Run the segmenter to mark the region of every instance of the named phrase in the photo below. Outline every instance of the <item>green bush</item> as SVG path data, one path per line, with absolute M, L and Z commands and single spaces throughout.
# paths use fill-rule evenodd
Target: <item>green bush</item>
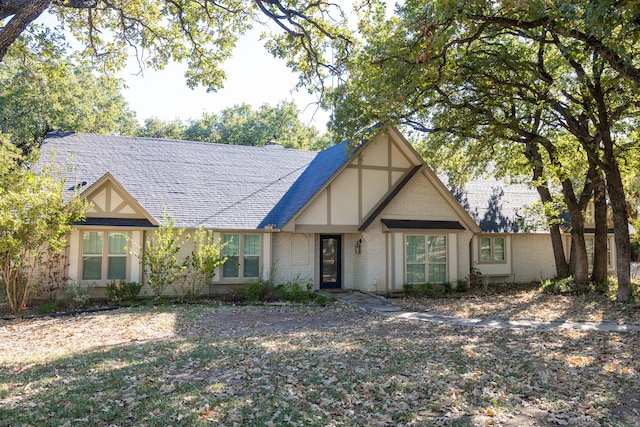
M 410 296 L 415 294 L 416 290 L 412 284 L 405 283 L 403 286 L 403 288 L 405 295 Z
M 466 292 L 470 289 L 470 284 L 468 281 L 464 280 L 458 280 L 456 284 L 456 291 L 461 293 Z
M 443 293 L 446 294 L 450 294 L 453 290 L 453 288 L 452 283 L 448 282 L 446 282 L 442 284 L 443 288 Z
M 55 302 L 44 302 L 46 303 L 40 304 L 37 308 L 39 313 L 42 314 L 51 314 L 56 312 L 57 311 L 57 307 Z
M 110 301 L 117 302 L 132 300 L 136 299 L 140 292 L 142 288 L 143 284 L 136 282 L 130 282 L 123 280 L 117 281 L 112 281 L 108 283 L 106 289 L 107 297 Z
M 266 283 L 260 280 L 253 280 L 244 283 L 243 288 L 243 295 L 246 302 L 251 303 L 255 303 L 264 300 L 267 294 L 268 286 Z
M 549 279 L 541 283 L 542 292 L 550 294 L 558 294 L 581 295 L 593 293 L 610 296 L 613 294 L 616 287 L 616 282 L 614 278 L 609 278 L 603 282 L 591 282 L 584 284 L 576 284 L 573 277 L 569 276 L 570 277 L 563 278 Z
M 453 286 L 449 283 L 438 284 L 426 283 L 420 284 L 404 284 L 403 287 L 405 294 L 409 296 L 426 297 L 434 297 L 439 296 L 445 293 L 451 292 Z
M 314 299 L 312 292 L 312 283 L 308 280 L 302 279 L 299 277 L 296 278 L 288 282 L 278 285 L 275 290 L 279 300 L 302 303 L 306 303 L 313 299 Z

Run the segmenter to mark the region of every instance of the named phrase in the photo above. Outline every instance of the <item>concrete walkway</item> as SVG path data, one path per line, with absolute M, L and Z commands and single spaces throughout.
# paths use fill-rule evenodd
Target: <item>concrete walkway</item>
M 384 297 L 355 291 L 350 292 L 331 293 L 332 296 L 339 298 L 345 303 L 357 306 L 363 311 L 376 313 L 385 316 L 425 322 L 440 323 L 465 327 L 480 327 L 502 329 L 534 329 L 542 331 L 554 329 L 568 329 L 582 331 L 625 332 L 640 333 L 640 325 L 619 324 L 612 322 L 596 322 L 590 321 L 580 322 L 560 321 L 546 322 L 530 320 L 512 320 L 477 318 L 463 318 L 424 312 L 414 312 L 395 305 Z

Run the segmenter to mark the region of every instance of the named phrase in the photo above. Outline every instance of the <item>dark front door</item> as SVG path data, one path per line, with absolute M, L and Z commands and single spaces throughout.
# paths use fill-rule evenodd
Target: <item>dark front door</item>
M 321 258 L 320 263 L 321 278 L 320 289 L 337 289 L 341 288 L 341 235 L 320 235 L 320 250 Z

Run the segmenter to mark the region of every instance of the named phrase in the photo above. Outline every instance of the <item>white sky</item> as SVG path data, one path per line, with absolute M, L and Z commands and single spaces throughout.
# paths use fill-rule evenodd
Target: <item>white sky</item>
M 259 29 L 245 35 L 238 42 L 233 57 L 224 63 L 223 67 L 227 75 L 223 90 L 207 93 L 204 88 L 191 89 L 187 87 L 184 76 L 184 67 L 179 64 L 172 64 L 162 71 L 147 70 L 143 75 L 135 75 L 139 69 L 133 65 L 120 76 L 126 80 L 128 87 L 124 94 L 132 110 L 136 111 L 138 120 L 142 123 L 146 118 L 155 117 L 162 120 L 200 118 L 203 113 L 219 113 L 222 109 L 238 104 L 247 103 L 256 109 L 265 103 L 274 106 L 281 100 L 294 100 L 300 112 L 301 121 L 324 132 L 330 114 L 316 108 L 314 96 L 309 94 L 303 89 L 295 91 L 297 76 L 286 67 L 284 60 L 274 58 L 264 47 L 258 36 Z

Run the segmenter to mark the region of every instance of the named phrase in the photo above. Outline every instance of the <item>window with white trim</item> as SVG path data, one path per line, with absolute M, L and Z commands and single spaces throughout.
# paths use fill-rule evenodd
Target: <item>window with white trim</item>
M 588 266 L 592 268 L 593 264 L 595 251 L 595 237 L 585 237 L 585 242 L 588 262 Z M 609 237 L 607 239 L 607 265 L 610 269 L 612 266 L 611 245 Z
M 434 283 L 444 283 L 447 279 L 447 245 L 446 236 L 440 235 L 435 236 L 415 235 L 407 235 L 405 238 L 405 279 L 407 284 Z
M 223 234 L 223 255 L 227 257 L 227 261 L 223 265 L 222 278 L 258 278 L 260 270 L 260 234 L 248 234 L 230 233 L 228 234 Z
M 97 281 L 106 280 L 122 280 L 126 279 L 128 250 L 127 249 L 127 233 L 119 232 L 83 231 L 82 258 L 82 280 L 93 280 Z
M 505 237 L 480 237 L 480 262 L 486 263 L 497 262 L 495 263 L 505 262 Z

